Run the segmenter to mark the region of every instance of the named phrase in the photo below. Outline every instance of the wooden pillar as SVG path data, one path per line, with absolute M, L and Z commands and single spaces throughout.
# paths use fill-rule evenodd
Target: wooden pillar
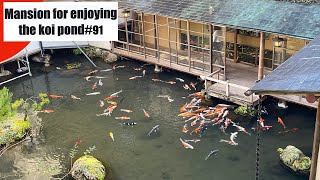
M 125 21 L 125 28 L 126 38 L 127 46 L 128 54 L 130 50 L 129 45 L 129 41 L 128 28 L 128 22 L 127 24 L 128 19 L 126 16 Z
M 202 37 L 201 48 L 202 58 L 203 68 L 203 72 L 205 69 L 205 63 L 204 58 L 205 60 L 204 55 L 204 42 L 203 44 L 204 40 L 204 25 L 203 22 L 201 27 L 202 29 Z
M 167 16 L 167 20 L 168 32 L 168 41 L 169 55 L 169 63 L 171 67 L 171 41 L 170 30 L 170 26 L 169 19 Z
M 320 133 L 320 102 L 318 102 L 318 105 L 316 118 L 314 134 L 313 144 L 312 157 L 311 168 L 310 173 L 309 180 L 314 180 L 319 179 L 320 175 L 320 167 L 317 167 L 317 161 L 320 156 L 318 158 L 319 153 L 319 149 Z M 316 179 L 316 175 L 317 173 L 317 177 Z
M 223 32 L 224 40 L 224 81 L 228 80 L 227 79 L 226 72 L 226 68 L 227 64 L 225 63 L 227 63 L 226 58 L 227 60 L 227 37 L 226 39 L 227 34 L 226 27 L 224 27 L 224 32 L 223 30 L 224 34 Z
M 141 15 L 141 19 L 142 23 L 141 22 L 142 26 L 141 26 L 143 39 L 144 55 L 144 60 L 146 60 L 146 53 L 145 38 L 145 34 L 144 19 L 144 14 L 142 11 Z
M 265 33 L 261 32 L 260 35 L 260 45 L 259 60 L 258 78 L 258 80 L 259 80 L 263 79 L 263 75 L 264 63 L 264 59 L 265 43 Z
M 234 41 L 233 39 L 234 45 L 234 62 L 238 62 L 238 49 L 237 40 L 237 36 L 239 32 L 238 28 L 237 30 L 236 28 L 234 31 Z
M 187 34 L 188 48 L 188 54 L 189 68 L 189 72 L 191 69 L 191 54 L 190 39 L 190 23 L 188 19 L 187 22 Z
M 155 24 L 156 38 L 157 54 L 156 52 L 158 60 L 159 61 L 160 61 L 160 57 L 159 44 L 159 37 L 158 22 L 158 16 L 156 15 L 154 15 L 155 19 Z
M 210 54 L 209 53 L 210 60 L 210 73 L 214 72 L 213 71 L 213 25 L 209 24 L 209 38 Z
M 177 34 L 178 32 L 176 23 L 176 19 L 174 19 L 174 23 L 175 33 L 175 42 L 176 48 L 175 46 L 176 50 L 176 63 L 178 64 L 179 63 L 178 54 L 178 39 Z

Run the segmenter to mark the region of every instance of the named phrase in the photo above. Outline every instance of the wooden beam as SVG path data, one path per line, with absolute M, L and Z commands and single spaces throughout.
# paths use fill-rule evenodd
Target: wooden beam
M 187 22 L 187 34 L 188 48 L 188 54 L 189 68 L 189 72 L 191 69 L 191 54 L 190 39 L 190 23 L 188 19 Z
M 170 26 L 169 19 L 167 16 L 167 20 L 168 32 L 168 45 L 169 51 L 170 55 L 169 53 L 169 57 L 170 67 L 171 65 L 171 41 L 170 30 Z
M 174 23 L 175 33 L 175 37 L 176 51 L 176 63 L 178 64 L 179 63 L 178 54 L 178 40 L 177 33 L 178 35 L 176 24 L 176 19 L 174 19 Z
M 210 50 L 209 54 L 210 62 L 210 73 L 214 72 L 213 71 L 213 27 L 210 23 L 209 25 L 209 42 Z
M 320 178 L 318 178 L 320 175 L 320 168 L 317 168 L 317 161 L 320 156 L 318 158 L 319 153 L 319 149 L 320 133 L 320 102 L 318 102 L 318 105 L 316 118 L 315 127 L 313 143 L 312 157 L 311 168 L 310 173 L 309 180 L 315 180 Z M 316 177 L 317 174 L 317 179 Z
M 201 27 L 202 29 L 202 40 L 201 45 L 202 49 L 201 50 L 202 56 L 203 68 L 203 72 L 205 69 L 204 54 L 204 42 L 203 44 L 204 40 L 204 25 L 206 25 L 202 23 Z
M 127 46 L 128 54 L 130 50 L 129 45 L 129 41 L 128 28 L 128 22 L 127 24 L 128 19 L 126 16 L 125 21 L 125 28 L 126 38 Z
M 156 54 L 157 54 L 158 62 L 160 61 L 160 57 L 159 44 L 159 37 L 158 22 L 158 16 L 156 15 L 154 15 L 155 22 L 155 26 L 156 40 L 157 51 Z
M 265 34 L 266 33 L 262 32 L 260 34 L 260 45 L 259 60 L 258 76 L 258 80 L 259 80 L 263 79 L 263 75 L 264 63 L 264 59 L 265 43 Z
M 226 35 L 227 37 L 227 33 L 226 29 L 228 28 L 224 27 L 224 32 L 223 30 L 224 34 L 223 32 L 224 40 L 224 81 L 228 80 L 227 79 L 226 70 L 227 63 L 226 65 L 227 61 L 227 40 Z
M 234 41 L 233 39 L 234 45 L 234 62 L 237 62 L 235 63 L 239 62 L 238 59 L 238 50 L 237 39 L 239 31 L 240 30 L 236 29 L 234 31 Z
M 146 61 L 146 53 L 145 38 L 145 34 L 144 19 L 144 14 L 142 11 L 141 15 L 142 27 L 141 25 L 142 31 L 143 40 L 144 54 L 144 58 Z

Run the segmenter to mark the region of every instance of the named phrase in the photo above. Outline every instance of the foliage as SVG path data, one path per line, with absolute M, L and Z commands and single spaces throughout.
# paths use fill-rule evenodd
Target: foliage
M 15 142 L 15 141 L 23 138 L 28 130 L 31 128 L 31 125 L 29 121 L 25 121 L 22 119 L 17 119 L 11 118 L 11 119 L 6 121 L 5 123 L 1 123 L 0 126 L 1 131 L 0 132 L 0 145 L 9 144 Z
M 95 177 L 100 180 L 103 180 L 105 176 L 105 169 L 101 162 L 92 156 L 88 155 L 86 155 L 81 157 L 75 162 L 75 166 L 77 166 L 79 170 L 83 171 L 84 172 L 88 172 L 86 174 L 89 175 L 90 173 L 91 176 Z
M 87 155 L 96 150 L 96 147 L 94 146 L 90 147 L 83 153 L 86 155 Z
M 246 106 L 240 106 L 234 110 L 235 113 L 242 116 L 252 116 L 252 117 L 257 115 L 257 110 L 256 110 L 253 108 Z
M 13 94 L 9 92 L 9 91 L 5 86 L 4 88 L 0 90 L 0 122 L 1 122 L 14 115 L 14 111 L 12 110 L 11 103 Z

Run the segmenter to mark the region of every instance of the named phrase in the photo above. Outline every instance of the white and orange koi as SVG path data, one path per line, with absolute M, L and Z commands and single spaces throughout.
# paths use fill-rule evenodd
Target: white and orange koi
M 186 123 L 183 127 L 182 131 L 183 133 L 187 133 L 188 132 L 187 125 Z
M 120 111 L 128 113 L 134 112 L 132 110 L 124 109 L 120 109 Z
M 103 107 L 104 106 L 104 102 L 100 100 L 100 105 L 98 106 Z
M 81 100 L 82 99 L 73 95 L 71 95 L 71 99 L 77 100 Z
M 97 82 L 95 82 L 92 87 L 92 91 L 93 90 L 97 88 Z
M 190 125 L 193 126 L 197 123 L 198 119 L 197 119 L 193 121 L 192 121 Z
M 193 149 L 195 148 L 191 145 L 185 142 L 180 138 L 180 140 L 181 142 L 184 147 L 184 148 L 189 149 Z
M 115 117 L 115 119 L 120 120 L 127 120 L 132 119 L 130 117 L 126 116 L 123 116 L 119 117 Z
M 200 126 L 194 129 L 194 130 L 190 132 L 190 135 L 194 134 L 192 133 L 196 133 L 200 132 L 202 127 Z
M 56 111 L 53 110 L 42 110 L 37 112 L 48 113 L 52 113 Z
M 142 109 L 144 113 L 144 116 L 149 118 L 150 116 L 148 112 L 147 112 L 143 109 Z

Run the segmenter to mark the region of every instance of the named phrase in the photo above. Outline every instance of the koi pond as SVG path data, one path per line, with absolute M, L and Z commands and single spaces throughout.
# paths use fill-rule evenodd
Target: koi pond
M 255 121 L 240 121 L 239 125 L 245 128 L 251 135 L 239 132 L 235 141 L 239 144 L 235 146 L 219 141 L 223 139 L 229 140 L 231 132 L 237 132 L 236 128 L 230 125 L 226 130 L 227 136 L 216 126 L 208 125 L 208 129 L 199 138 L 199 133 L 188 134 L 198 126 L 190 127 L 191 120 L 185 124 L 185 119 L 177 116 L 180 112 L 180 108 L 186 103 L 192 101 L 187 95 L 202 90 L 202 85 L 195 77 L 166 69 L 160 73 L 154 73 L 154 66 L 148 65 L 141 67 L 143 63 L 133 60 L 120 60 L 109 65 L 100 60 L 94 60 L 100 70 L 109 69 L 115 65 L 126 67 L 104 72 L 97 72 L 96 76 L 102 76 L 102 86 L 97 85 L 96 89 L 92 90 L 93 84 L 99 80 L 95 78 L 83 79 L 95 68 L 82 56 L 76 56 L 59 50 L 53 57 L 54 64 L 46 68 L 38 64 L 32 64 L 32 77 L 27 77 L 5 84 L 14 95 L 14 100 L 21 97 L 25 98 L 43 93 L 65 96 L 62 98 L 52 99 L 45 109 L 55 110 L 53 113 L 37 113 L 42 120 L 42 130 L 40 136 L 34 139 L 35 145 L 31 148 L 26 148 L 23 144 L 6 151 L 0 158 L 0 178 L 7 179 L 34 179 L 41 180 L 61 177 L 70 170 L 70 161 L 69 154 L 78 138 L 82 140 L 74 159 L 80 158 L 88 147 L 97 147 L 90 153 L 105 165 L 110 167 L 111 171 L 107 179 L 118 180 L 196 180 L 211 180 L 254 179 L 256 162 L 256 132 L 250 128 L 257 126 Z M 270 130 L 263 131 L 261 135 L 260 170 L 260 179 L 267 180 L 300 180 L 309 178 L 296 175 L 281 164 L 277 150 L 279 147 L 284 148 L 288 145 L 294 145 L 311 158 L 314 125 L 315 119 L 315 110 L 291 104 L 288 109 L 278 109 L 274 100 L 268 100 L 264 103 L 269 115 L 264 116 L 265 124 L 273 126 Z M 118 107 L 113 110 L 111 116 L 98 116 L 110 105 L 106 100 L 104 106 L 100 108 L 100 101 L 114 93 L 122 90 L 118 97 L 111 100 L 118 103 Z M 298 128 L 298 131 L 290 133 L 278 133 L 283 130 L 283 126 L 277 122 L 277 117 L 281 117 L 288 129 Z M 195 149 L 185 149 L 179 138 L 187 140 L 200 138 L 201 142 L 189 142 Z M 80 69 L 67 70 L 64 65 L 75 62 L 82 62 Z M 197 91 L 184 89 L 183 84 L 197 83 Z M 152 128 L 159 124 L 159 130 L 155 133 L 148 134 Z M 219 103 L 230 104 L 213 98 L 212 107 Z M 157 79 L 164 81 L 176 81 L 176 85 L 157 81 L 151 81 Z M 220 151 L 205 160 L 208 154 L 215 149 Z M 135 122 L 135 126 L 125 126 L 118 123 Z M 232 111 L 228 116 L 232 121 L 237 122 Z M 114 117 L 128 116 L 131 120 L 121 120 Z M 132 79 L 128 78 L 135 76 L 142 76 L 142 70 L 146 70 L 145 76 Z M 188 125 L 188 133 L 182 133 L 184 124 Z M 171 101 L 166 98 L 158 97 L 160 95 L 170 95 Z M 87 96 L 86 94 L 99 91 L 98 95 Z M 82 100 L 71 99 L 71 95 L 78 97 Z M 126 109 L 134 111 L 130 113 L 119 110 Z M 113 133 L 114 141 L 109 137 L 109 132 Z M 184 79 L 184 83 L 176 80 L 177 77 Z M 145 116 L 143 109 L 149 114 L 149 118 Z M 133 68 L 143 68 L 139 72 Z M 67 179 L 73 179 L 70 175 Z

